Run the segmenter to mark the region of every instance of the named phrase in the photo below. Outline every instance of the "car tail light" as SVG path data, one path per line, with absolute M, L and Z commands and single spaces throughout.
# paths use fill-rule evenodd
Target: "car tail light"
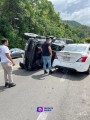
M 55 52 L 54 59 L 58 59 L 57 54 Z
M 88 57 L 89 56 L 84 56 L 80 58 L 77 62 L 85 62 Z

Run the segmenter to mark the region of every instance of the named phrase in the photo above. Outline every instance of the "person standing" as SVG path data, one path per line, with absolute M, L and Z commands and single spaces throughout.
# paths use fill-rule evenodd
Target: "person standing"
M 5 87 L 10 87 L 8 88 L 13 87 L 17 85 L 13 83 L 12 74 L 12 66 L 16 65 L 15 64 L 12 59 L 10 55 L 10 52 L 8 46 L 8 40 L 5 39 L 1 40 L 1 44 L 3 45 L 0 46 L 0 50 L 1 64 L 4 71 Z
M 42 52 L 43 60 L 43 64 L 44 74 L 47 74 L 48 73 L 46 69 L 47 64 L 48 64 L 49 74 L 52 74 L 51 65 L 52 51 L 50 44 L 50 38 L 48 37 L 46 37 L 46 41 L 45 42 L 42 46 Z

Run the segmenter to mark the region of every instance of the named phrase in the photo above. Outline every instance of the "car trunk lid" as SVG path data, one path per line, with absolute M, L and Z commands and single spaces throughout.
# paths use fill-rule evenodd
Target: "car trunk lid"
M 74 63 L 75 62 L 82 57 L 82 53 L 80 52 L 74 52 L 64 51 L 60 51 L 62 52 L 57 52 L 57 56 L 60 61 L 63 62 L 70 62 Z

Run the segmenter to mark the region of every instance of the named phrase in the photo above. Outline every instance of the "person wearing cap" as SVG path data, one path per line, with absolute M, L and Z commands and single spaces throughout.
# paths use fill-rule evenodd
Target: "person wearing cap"
M 8 88 L 13 87 L 17 85 L 13 83 L 12 74 L 12 66 L 16 65 L 15 64 L 12 59 L 10 55 L 10 52 L 8 46 L 8 40 L 4 39 L 2 40 L 1 41 L 2 45 L 0 47 L 0 54 L 1 60 L 1 64 L 3 68 L 4 72 L 5 86 L 6 87 L 10 87 Z
M 45 42 L 42 46 L 42 52 L 43 60 L 43 64 L 44 74 L 47 74 L 48 73 L 46 69 L 47 64 L 48 64 L 49 74 L 52 74 L 51 65 L 52 51 L 50 43 L 50 38 L 48 37 L 46 37 L 46 41 Z

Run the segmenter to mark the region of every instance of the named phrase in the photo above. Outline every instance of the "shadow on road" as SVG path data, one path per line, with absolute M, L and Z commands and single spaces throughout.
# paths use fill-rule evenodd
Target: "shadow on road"
M 79 81 L 83 80 L 87 77 L 88 77 L 85 73 L 81 73 L 73 71 L 63 70 L 65 71 L 59 70 L 57 70 L 59 69 L 55 70 L 55 73 L 51 75 L 55 77 L 60 77 L 60 79 L 62 74 L 63 78 L 66 74 L 66 79 L 69 80 L 75 81 Z
M 13 74 L 20 76 L 30 76 L 36 73 L 37 72 L 41 71 L 40 70 L 34 71 L 27 71 L 24 69 L 18 68 L 17 70 L 13 70 Z
M 69 72 L 67 76 L 67 78 L 68 80 L 77 81 L 85 80 L 86 76 L 87 77 L 89 76 L 84 73 L 74 72 Z
M 45 78 L 45 77 L 50 76 L 52 76 L 62 78 L 63 74 L 64 73 L 59 73 L 59 75 L 57 71 L 53 70 L 53 74 L 49 75 L 50 74 L 45 74 L 33 75 L 32 76 L 33 79 L 42 80 L 46 79 Z
M 55 72 L 50 76 L 52 76 L 56 77 L 61 78 L 65 76 L 67 77 L 64 77 L 68 80 L 76 81 L 80 81 L 86 79 L 84 78 L 89 77 L 84 73 L 80 73 L 73 71 L 63 70 L 65 71 L 61 70 L 57 70 L 59 69 L 53 71 Z M 44 80 L 46 76 L 48 76 L 48 74 L 46 75 L 42 74 L 37 74 L 39 75 L 35 74 L 37 75 L 34 74 L 37 73 L 41 71 L 41 69 L 33 71 L 27 71 L 23 69 L 19 69 L 21 68 L 18 69 L 13 71 L 13 74 L 20 76 L 32 76 L 33 79 L 40 80 Z
M 44 80 L 47 75 L 48 77 L 48 74 L 44 75 L 45 74 L 42 74 L 38 75 L 32 75 L 32 78 L 38 80 Z

